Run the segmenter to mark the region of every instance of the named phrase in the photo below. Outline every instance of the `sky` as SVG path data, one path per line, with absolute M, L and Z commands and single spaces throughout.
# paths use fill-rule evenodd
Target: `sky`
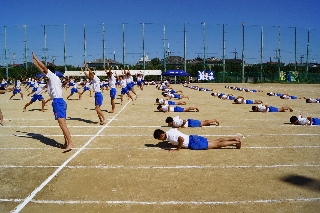
M 242 52 L 246 63 L 256 63 L 280 60 L 285 63 L 307 61 L 320 63 L 320 0 L 307 0 L 303 1 L 293 0 L 226 0 L 222 1 L 208 0 L 164 0 L 160 1 L 150 0 L 137 0 L 133 1 L 125 0 L 110 1 L 106 0 L 77 1 L 71 0 L 34 0 L 30 1 L 14 0 L 1 0 L 0 13 L 0 50 L 0 66 L 9 63 L 23 63 L 26 57 L 30 62 L 31 52 L 48 60 L 55 60 L 56 64 L 61 65 L 65 63 L 77 66 L 82 64 L 84 59 L 88 61 L 104 57 L 114 59 L 121 63 L 134 64 L 144 55 L 148 55 L 149 59 L 157 57 L 162 59 L 166 51 L 170 51 L 171 55 L 185 57 L 191 59 L 198 57 L 237 58 L 242 58 Z

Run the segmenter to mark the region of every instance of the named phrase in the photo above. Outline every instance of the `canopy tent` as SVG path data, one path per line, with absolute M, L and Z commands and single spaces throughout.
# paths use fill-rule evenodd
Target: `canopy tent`
M 179 76 L 177 77 L 184 76 L 190 76 L 188 73 L 183 70 L 169 70 L 161 74 L 164 76 Z
M 59 72 L 60 71 L 55 71 L 55 74 L 59 77 L 63 77 L 64 76 L 63 73 Z M 38 75 L 37 73 L 36 78 L 40 78 L 46 76 L 42 73 L 39 74 Z

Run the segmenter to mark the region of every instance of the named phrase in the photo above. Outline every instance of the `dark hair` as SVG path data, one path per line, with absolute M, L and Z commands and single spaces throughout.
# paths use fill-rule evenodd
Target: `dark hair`
M 153 135 L 155 139 L 158 139 L 161 135 L 162 134 L 166 133 L 164 131 L 160 129 L 157 129 L 155 130 Z
M 162 109 L 162 105 L 161 104 L 157 106 L 158 111 L 161 107 Z
M 296 122 L 298 119 L 296 116 L 292 116 L 290 119 L 290 123 L 292 123 L 292 124 Z
M 218 95 L 218 98 L 221 98 L 222 97 L 222 93 Z
M 156 98 L 156 102 L 159 102 L 159 98 Z
M 173 122 L 173 118 L 171 117 L 167 117 L 165 121 L 167 123 Z
M 309 103 L 310 99 L 306 99 L 306 103 Z
M 270 96 L 270 93 L 268 93 L 266 94 Z
M 256 111 L 257 110 L 257 106 L 252 106 L 252 111 Z
M 211 96 L 214 96 L 214 93 L 211 93 Z
M 47 66 L 48 69 L 53 73 L 55 73 L 55 69 L 51 66 Z

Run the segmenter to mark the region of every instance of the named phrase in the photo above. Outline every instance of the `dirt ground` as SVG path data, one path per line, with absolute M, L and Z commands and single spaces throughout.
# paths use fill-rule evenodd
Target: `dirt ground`
M 235 86 L 231 84 L 200 84 L 204 88 L 217 89 L 213 92 L 231 93 L 235 96 L 241 95 L 248 99 L 258 99 L 269 105 L 278 107 L 289 106 L 293 108 L 294 112 L 265 113 L 251 112 L 251 105 L 232 104 L 231 100 L 221 100 L 210 95 L 211 92 L 196 91 L 179 85 L 171 85 L 176 90 L 182 90 L 190 99 L 184 99 L 187 103 L 186 107 L 192 106 L 200 108 L 200 112 L 166 113 L 156 112 L 155 98 L 161 98 L 161 92 L 153 86 L 146 86 L 143 91 L 135 87 L 138 97 L 133 106 L 126 97 L 122 106 L 117 98 L 115 113 L 107 113 L 111 109 L 109 92 L 105 90 L 102 108 L 108 120 L 104 126 L 99 125 L 97 115 L 94 109 L 94 100 L 87 91 L 80 101 L 75 94 L 68 101 L 67 122 L 75 147 L 71 152 L 65 153 L 57 146 L 64 143 L 62 132 L 54 118 L 50 101 L 45 112 L 41 112 L 41 103 L 37 101 L 28 107 L 26 112 L 21 111 L 30 98 L 23 87 L 24 100 L 21 100 L 19 94 L 8 100 L 12 93 L 0 94 L 0 105 L 4 118 L 4 126 L 0 126 L 0 169 L 1 173 L 0 196 L 0 212 L 80 212 L 319 212 L 320 204 L 320 126 L 291 126 L 288 119 L 293 115 L 320 117 L 320 104 L 307 104 L 304 99 L 288 100 L 267 96 L 267 92 L 287 93 L 300 97 L 320 98 L 320 85 L 258 84 L 235 84 L 239 86 L 262 90 L 263 92 L 251 93 L 226 89 L 225 85 Z M 197 134 L 210 138 L 243 135 L 241 150 L 229 148 L 198 151 L 183 149 L 178 152 L 168 152 L 168 143 L 153 139 L 153 131 L 158 128 L 168 130 L 165 121 L 165 117 L 178 115 L 183 119 L 191 118 L 201 120 L 216 118 L 220 121 L 220 126 L 213 125 L 206 127 L 180 129 L 187 134 Z M 63 90 L 65 99 L 70 94 L 70 90 Z M 49 96 L 44 94 L 45 100 Z

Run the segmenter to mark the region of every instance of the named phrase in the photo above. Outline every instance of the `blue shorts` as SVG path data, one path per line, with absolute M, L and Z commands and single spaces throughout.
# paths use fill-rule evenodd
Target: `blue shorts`
M 172 101 L 168 101 L 168 105 L 175 105 L 176 103 Z
M 16 94 L 21 92 L 21 90 L 19 89 L 14 89 L 13 92 L 13 94 Z
M 72 96 L 74 93 L 78 93 L 78 89 L 76 88 L 72 88 L 71 91 Z
M 67 105 L 63 98 L 54 98 L 52 104 L 54 114 L 55 118 L 56 121 L 58 118 L 62 118 L 66 119 L 66 115 Z
M 202 137 L 197 135 L 190 135 L 189 138 L 189 143 L 188 148 L 194 150 L 204 150 L 208 149 L 208 142 L 207 138 Z
M 184 108 L 177 106 L 174 107 L 174 112 L 184 112 Z
M 252 90 L 252 92 L 257 92 L 257 90 Z
M 103 101 L 103 96 L 101 92 L 96 92 L 95 95 L 95 106 L 101 106 Z
M 201 121 L 200 120 L 188 119 L 187 118 L 188 123 L 188 127 L 201 127 Z
M 297 99 L 297 96 L 290 96 L 291 99 Z
M 312 118 L 312 125 L 320 125 L 320 118 Z
M 180 99 L 180 95 L 176 94 L 172 94 L 174 95 L 174 98 L 176 98 Z
M 235 97 L 233 96 L 229 96 L 229 100 L 235 100 Z
M 70 86 L 74 86 L 74 83 L 70 82 L 67 84 Z
M 42 95 L 34 94 L 31 99 L 31 102 L 34 102 L 38 100 L 40 101 L 44 100 L 43 96 Z
M 124 95 L 124 94 L 128 94 L 129 92 L 127 88 L 122 88 L 121 90 L 121 94 Z
M 37 88 L 33 87 L 32 92 L 36 92 L 37 90 Z
M 269 112 L 278 112 L 278 108 L 271 106 L 267 107 L 269 108 Z
M 115 99 L 116 95 L 116 88 L 111 88 L 110 91 L 110 97 L 113 99 Z
M 137 85 L 140 86 L 142 86 L 142 81 L 137 81 Z
M 174 90 L 170 90 L 170 93 L 173 94 L 177 91 Z
M 131 82 L 130 84 L 127 84 L 127 88 L 129 92 L 132 88 Z
M 282 96 L 282 94 L 276 93 L 276 96 Z
M 252 100 L 246 100 L 246 104 L 253 104 L 255 102 Z
M 84 91 L 90 90 L 90 87 L 85 86 L 84 89 Z

